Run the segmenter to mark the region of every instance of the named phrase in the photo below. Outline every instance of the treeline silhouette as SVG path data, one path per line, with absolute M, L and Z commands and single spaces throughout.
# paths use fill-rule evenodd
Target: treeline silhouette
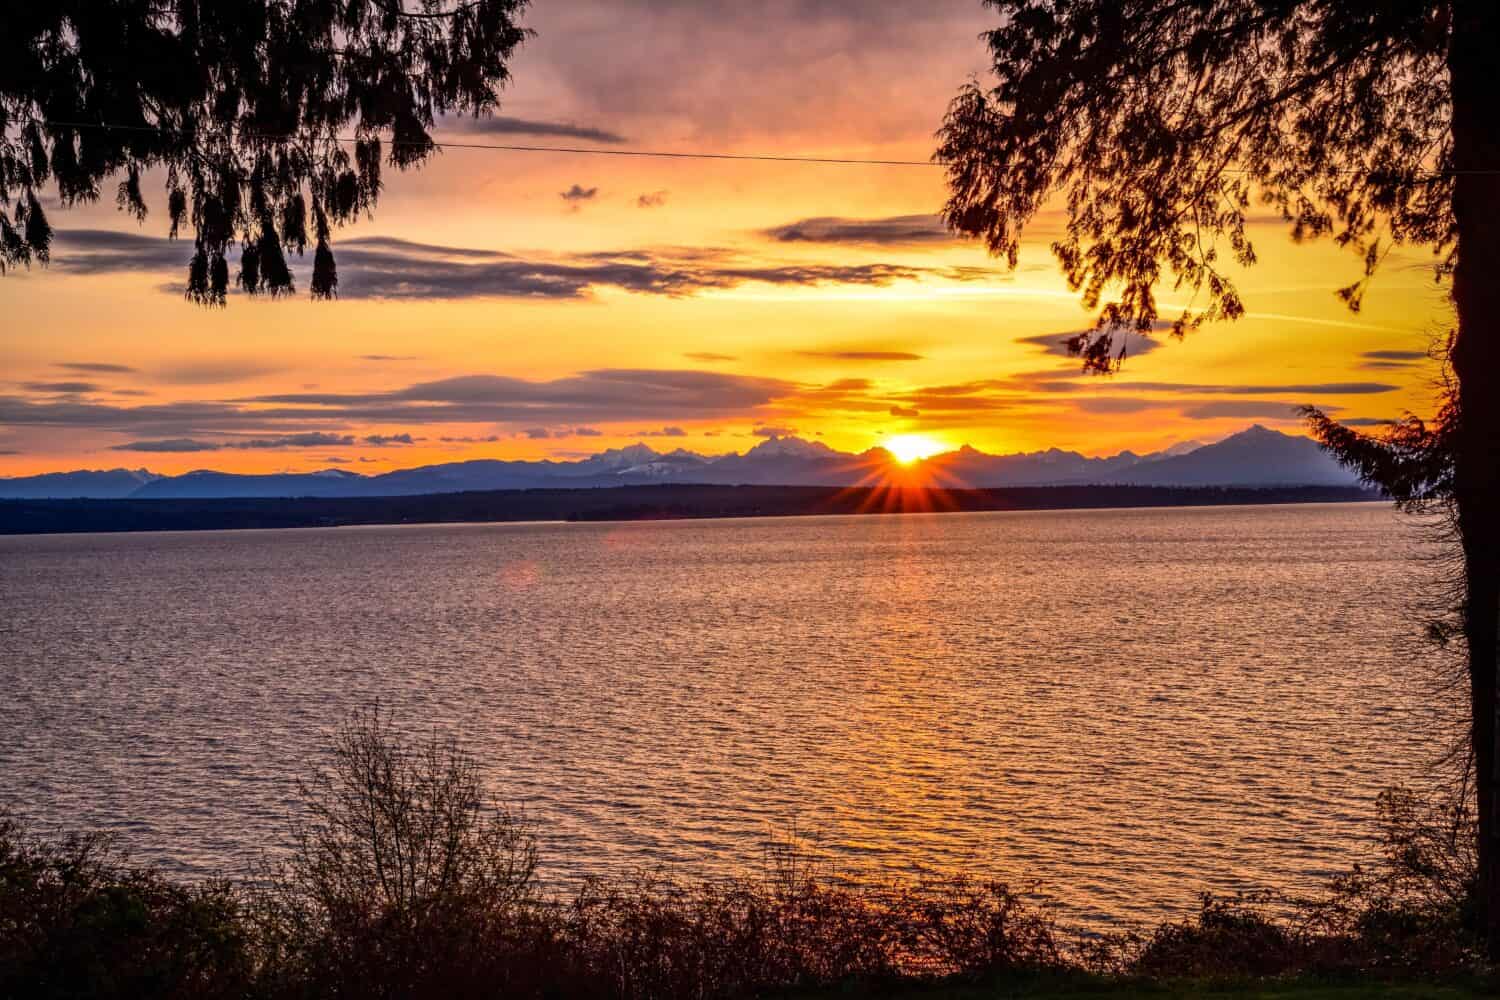
M 540 489 L 470 492 L 370 498 L 301 498 L 0 500 L 0 534 L 273 528 L 391 524 L 575 520 L 588 521 L 943 512 L 1232 505 L 1367 501 L 1381 498 L 1379 491 L 1350 487 L 1219 487 L 1075 486 L 956 489 L 924 488 L 678 485 L 674 484 L 585 489 Z
M 1408 791 L 1382 797 L 1383 848 L 1375 863 L 1335 879 L 1318 899 L 1205 897 L 1197 915 L 1145 932 L 1076 934 L 1060 927 L 1045 906 L 999 882 L 953 877 L 880 885 L 842 882 L 795 837 L 771 845 L 759 875 L 686 883 L 657 873 L 590 883 L 570 897 L 550 896 L 537 887 L 536 830 L 525 818 L 490 804 L 474 760 L 452 740 L 404 740 L 378 708 L 350 718 L 336 736 L 330 765 L 300 783 L 301 812 L 290 822 L 289 849 L 261 863 L 245 881 L 187 884 L 130 861 L 108 837 L 87 834 L 47 842 L 27 835 L 18 822 L 0 815 L 0 996 L 20 998 L 100 997 L 223 998 L 549 997 L 690 998 L 755 996 L 794 990 L 879 990 L 944 981 L 1101 987 L 1123 981 L 1228 981 L 1301 975 L 1356 977 L 1464 976 L 1479 970 L 1472 813 L 1465 806 L 1431 807 Z

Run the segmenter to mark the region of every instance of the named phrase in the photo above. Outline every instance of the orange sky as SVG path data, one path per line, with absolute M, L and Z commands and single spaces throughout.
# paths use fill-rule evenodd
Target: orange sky
M 1093 321 L 1065 286 L 1047 249 L 1060 217 L 1038 218 L 1017 272 L 932 229 L 945 190 L 939 168 L 799 165 L 453 149 L 416 174 L 391 174 L 374 218 L 337 234 L 342 299 L 314 304 L 301 295 L 291 302 L 232 300 L 221 312 L 187 305 L 178 291 L 189 246 L 166 243 L 161 207 L 139 227 L 107 206 L 53 213 L 60 235 L 51 267 L 0 279 L 0 476 L 125 465 L 172 473 L 207 467 L 238 471 L 306 470 L 338 464 L 365 472 L 466 458 L 568 457 L 638 440 L 707 452 L 740 451 L 782 430 L 858 451 L 894 433 L 921 433 L 995 452 L 1058 446 L 1099 453 L 1215 438 L 1256 422 L 1296 431 L 1295 404 L 1315 403 L 1361 420 L 1430 411 L 1432 366 L 1420 357 L 1449 314 L 1421 247 L 1390 256 L 1358 315 L 1347 313 L 1332 291 L 1358 275 L 1358 261 L 1327 244 L 1294 246 L 1274 219 L 1251 227 L 1262 263 L 1239 278 L 1249 317 L 1143 348 L 1115 379 L 1085 378 L 1049 344 Z M 623 3 L 538 3 L 528 20 L 538 33 L 517 58 L 500 125 L 444 129 L 459 141 L 926 160 L 948 96 L 986 61 L 978 34 L 994 16 L 969 0 L 912 5 L 786 0 L 739 6 L 637 0 Z

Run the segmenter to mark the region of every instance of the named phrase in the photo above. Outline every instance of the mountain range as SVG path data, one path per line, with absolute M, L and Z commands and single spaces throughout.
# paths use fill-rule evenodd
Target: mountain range
M 993 456 L 967 446 L 903 466 L 881 447 L 858 453 L 839 452 L 822 443 L 794 437 L 771 437 L 744 453 L 707 456 L 681 449 L 664 453 L 642 444 L 607 450 L 578 461 L 478 460 L 439 464 L 367 476 L 335 468 L 307 473 L 248 475 L 202 470 L 171 477 L 127 469 L 70 472 L 0 479 L 0 499 L 163 499 L 404 496 L 479 490 L 600 487 L 656 483 L 789 486 L 924 485 L 983 487 L 1070 485 L 1239 486 L 1356 486 L 1357 478 L 1322 451 L 1315 442 L 1256 425 L 1213 444 L 1186 443 L 1142 456 L 1128 450 L 1103 458 L 1058 449 Z

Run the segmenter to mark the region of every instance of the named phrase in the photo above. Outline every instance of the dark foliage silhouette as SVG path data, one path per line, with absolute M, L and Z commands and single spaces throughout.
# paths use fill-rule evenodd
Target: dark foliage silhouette
M 1497 653 L 1500 649 L 1500 284 L 1491 277 L 1500 255 L 1500 80 L 1492 71 L 1500 36 L 1500 7 L 1489 0 L 1289 0 L 1169 2 L 1162 0 L 990 0 L 1002 23 L 988 34 L 996 83 L 965 87 L 950 106 L 935 157 L 948 168 L 950 195 L 943 215 L 953 229 L 984 238 L 990 250 L 1015 264 L 1022 229 L 1051 198 L 1062 199 L 1069 217 L 1066 232 L 1052 247 L 1072 286 L 1099 315 L 1097 327 L 1073 337 L 1070 347 L 1090 371 L 1113 372 L 1124 358 L 1121 329 L 1150 332 L 1158 315 L 1158 286 L 1189 294 L 1191 305 L 1172 318 L 1178 337 L 1208 320 L 1238 318 L 1246 309 L 1222 261 L 1253 265 L 1257 256 L 1246 227 L 1258 205 L 1269 205 L 1299 238 L 1329 237 L 1358 256 L 1361 272 L 1337 294 L 1355 311 L 1389 246 L 1405 243 L 1430 247 L 1436 279 L 1449 283 L 1458 322 L 1447 352 L 1454 389 L 1434 428 L 1409 418 L 1384 438 L 1362 436 L 1317 417 L 1313 428 L 1335 453 L 1401 500 L 1447 496 L 1463 561 L 1459 624 L 1468 659 L 1482 877 L 1492 957 L 1500 958 L 1500 756 L 1497 752 Z
M 107 179 L 121 177 L 113 196 L 121 209 L 141 221 L 148 215 L 142 175 L 153 169 L 164 175 L 168 232 L 174 237 L 187 225 L 195 235 L 186 295 L 198 303 L 223 304 L 231 281 L 226 255 L 239 244 L 238 287 L 275 296 L 294 291 L 286 255 L 314 246 L 311 294 L 325 299 L 336 294 L 337 274 L 330 243 L 331 229 L 372 210 L 381 192 L 383 163 L 401 169 L 419 166 L 435 151 L 430 131 L 438 112 L 489 114 L 509 77 L 508 60 L 526 35 L 515 19 L 527 0 L 61 0 L 49 3 L 9 3 L 0 8 L 0 270 L 49 258 L 52 230 L 41 199 L 50 184 L 63 207 L 100 199 Z
M 508 956 L 507 940 L 534 902 L 535 838 L 526 822 L 487 802 L 474 759 L 451 740 L 404 741 L 379 708 L 353 716 L 335 736 L 332 764 L 300 787 L 304 818 L 295 823 L 291 856 L 266 870 L 252 910 L 259 922 L 259 940 L 269 948 L 262 961 L 281 979 L 310 987 L 312 995 L 409 996 L 420 987 L 455 996 L 492 996 L 497 963 Z
M 191 887 L 172 882 L 159 873 L 131 865 L 110 838 L 99 835 L 72 836 L 55 843 L 28 837 L 14 819 L 0 812 L 0 996 L 22 998 L 100 997 L 223 998 L 243 996 L 252 978 L 250 938 L 238 898 L 227 882 Z

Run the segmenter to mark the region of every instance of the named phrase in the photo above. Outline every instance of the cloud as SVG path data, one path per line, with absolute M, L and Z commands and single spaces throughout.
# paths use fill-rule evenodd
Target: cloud
M 192 258 L 192 243 L 130 232 L 95 229 L 60 229 L 55 232 L 51 260 L 51 267 L 72 274 L 99 274 L 126 271 L 183 272 Z
M 1284 420 L 1299 419 L 1300 404 L 1288 402 L 1216 401 L 1189 406 L 1180 410 L 1181 415 L 1189 419 L 1241 418 L 1248 419 L 1279 419 Z M 1337 412 L 1341 407 L 1323 406 L 1324 411 Z
M 953 242 L 957 240 L 936 215 L 905 215 L 884 218 L 864 219 L 837 217 L 812 217 L 761 231 L 761 235 L 780 243 L 855 244 L 863 245 L 896 246 Z
M 355 393 L 305 391 L 238 398 L 131 403 L 93 397 L 0 394 L 0 426 L 62 428 L 116 433 L 127 436 L 132 446 L 122 450 L 197 450 L 349 446 L 359 443 L 348 429 L 352 427 L 407 426 L 415 443 L 417 429 L 442 425 L 489 425 L 497 435 L 519 428 L 551 428 L 554 436 L 597 437 L 602 424 L 672 427 L 692 421 L 723 419 L 765 420 L 782 411 L 777 404 L 794 405 L 810 388 L 783 380 L 698 370 L 598 369 L 550 380 L 530 380 L 498 375 L 469 375 L 411 384 L 386 391 Z
M 259 438 L 242 441 L 226 442 L 222 447 L 234 449 L 264 449 L 273 450 L 287 448 L 318 447 L 355 444 L 353 435 L 318 432 L 304 432 L 267 438 Z
M 79 381 L 61 381 L 57 382 L 28 382 L 22 383 L 22 388 L 29 392 L 37 393 L 68 394 L 91 393 L 101 391 L 103 387 L 96 383 Z
M 526 438 L 534 440 L 548 439 L 553 437 L 548 429 L 541 427 L 533 427 L 525 429 L 521 432 Z
M 360 360 L 376 362 L 402 362 L 420 360 L 419 356 L 409 355 L 394 355 L 372 354 L 359 355 Z
M 375 446 L 402 445 L 411 445 L 423 439 L 415 438 L 409 433 L 404 432 L 390 435 L 374 434 L 368 435 L 363 438 L 364 442 Z
M 917 408 L 894 405 L 889 408 L 889 413 L 892 417 L 905 418 L 915 418 L 920 416 L 920 412 Z
M 659 190 L 652 192 L 644 193 L 638 196 L 636 200 L 636 204 L 638 208 L 647 209 L 661 207 L 667 202 L 668 191 L 664 190 Z
M 110 450 L 119 451 L 157 453 L 185 453 L 215 451 L 223 449 L 222 443 L 182 438 L 174 439 L 148 440 L 135 441 L 112 446 Z
M 501 435 L 490 435 L 481 437 L 465 436 L 444 436 L 437 439 L 441 442 L 446 443 L 493 443 L 502 440 Z
M 635 431 L 631 436 L 645 438 L 679 438 L 688 436 L 686 430 L 677 426 L 665 426 L 655 430 L 644 429 Z
M 1338 421 L 1343 425 L 1357 427 L 1387 427 L 1397 422 L 1394 418 L 1344 418 Z
M 1218 395 L 1270 395 L 1293 394 L 1322 395 L 1358 395 L 1379 394 L 1397 390 L 1399 386 L 1385 383 L 1369 382 L 1294 383 L 1290 384 L 1212 384 L 1153 382 L 1110 382 L 1110 388 L 1123 391 L 1142 391 Z
M 772 439 L 793 436 L 796 432 L 794 428 L 778 425 L 761 425 L 753 428 L 751 432 L 754 436 L 763 438 Z
M 165 367 L 154 373 L 157 381 L 175 385 L 211 385 L 232 383 L 281 372 L 285 370 L 284 366 L 265 362 L 241 359 L 212 359 L 177 363 Z
M 346 420 L 380 420 L 383 413 L 391 423 L 406 418 L 422 421 L 521 423 L 534 426 L 568 423 L 608 422 L 676 415 L 698 418 L 740 413 L 796 393 L 798 386 L 778 379 L 693 370 L 597 369 L 554 380 L 534 381 L 499 375 L 469 375 L 419 383 L 398 390 L 376 393 L 294 393 L 259 396 L 239 402 L 254 404 L 282 404 L 291 408 L 271 412 L 302 418 L 316 412 Z
M 873 350 L 844 350 L 810 351 L 797 352 L 803 356 L 849 361 L 888 362 L 913 361 L 924 359 L 923 355 L 908 352 Z
M 495 116 L 476 118 L 464 118 L 450 116 L 443 119 L 443 126 L 453 125 L 466 134 L 476 135 L 505 136 L 518 135 L 574 139 L 603 144 L 622 144 L 628 141 L 624 136 L 600 128 L 569 123 L 527 119 L 505 116 Z
M 1430 360 L 1429 354 L 1424 351 L 1396 350 L 1374 350 L 1364 352 L 1360 355 L 1361 361 L 1359 367 L 1366 370 L 1408 370 Z
M 600 190 L 596 187 L 585 188 L 575 182 L 569 189 L 560 193 L 560 197 L 571 204 L 576 208 L 580 203 L 594 199 Z
M 725 362 L 738 360 L 736 356 L 711 352 L 686 352 L 683 356 L 689 359 L 704 362 Z
M 635 249 L 528 259 L 493 250 L 425 244 L 386 237 L 363 237 L 335 242 L 340 271 L 339 295 L 344 299 L 455 300 L 478 298 L 587 299 L 600 289 L 678 297 L 754 283 L 784 286 L 862 285 L 877 286 L 932 277 L 956 281 L 984 281 L 995 272 L 979 268 L 928 268 L 884 263 L 818 264 L 737 260 L 731 252 L 716 248 Z M 172 242 L 162 238 L 98 230 L 60 231 L 53 267 L 80 273 L 165 272 L 180 280 L 185 261 L 165 257 L 158 245 Z M 236 377 L 266 374 L 270 369 L 241 370 Z M 180 289 L 166 282 L 162 290 L 179 295 Z
M 255 438 L 244 440 L 210 441 L 187 438 L 177 438 L 135 441 L 113 446 L 110 450 L 163 453 L 183 453 L 228 450 L 277 450 L 289 448 L 332 446 L 345 446 L 354 444 L 354 436 L 314 432 L 304 432 L 265 438 Z
M 132 373 L 137 370 L 132 367 L 118 364 L 98 362 L 56 362 L 53 366 L 71 371 L 96 374 L 111 373 Z

